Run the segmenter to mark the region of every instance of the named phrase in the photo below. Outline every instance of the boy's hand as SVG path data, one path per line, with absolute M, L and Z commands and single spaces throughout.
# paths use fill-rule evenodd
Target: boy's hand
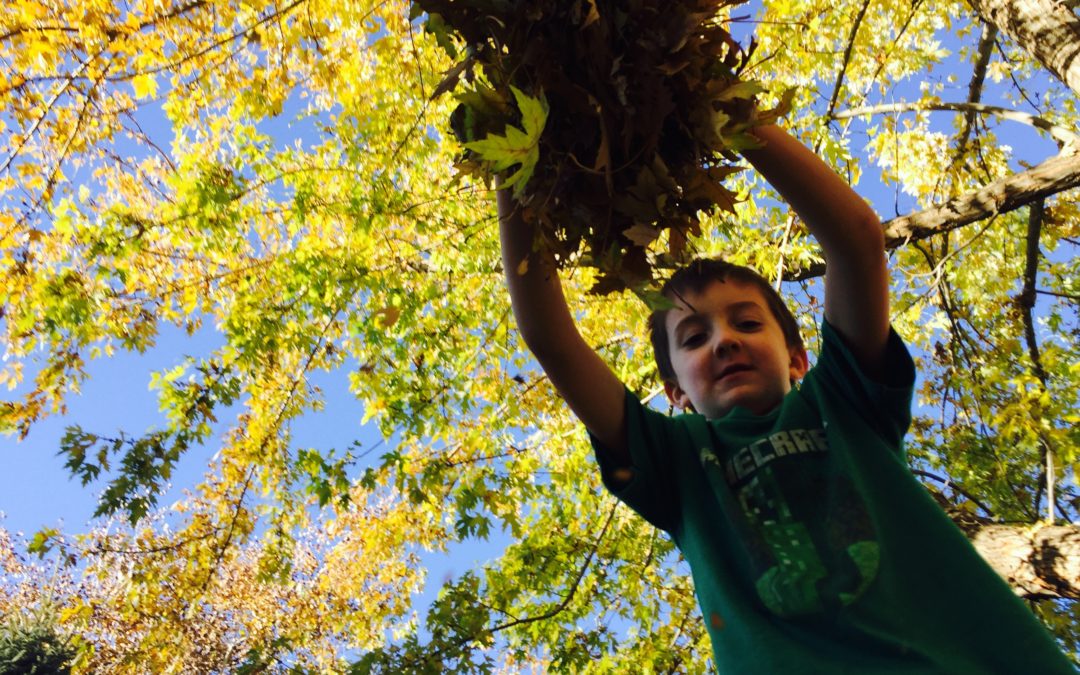
M 508 191 L 499 189 L 497 196 L 503 264 L 515 318 L 523 339 L 559 393 L 592 434 L 611 454 L 610 458 L 617 466 L 628 466 L 630 462 L 627 445 L 625 423 L 625 387 L 580 335 L 566 304 L 554 261 L 549 256 L 532 250 L 536 230 L 526 223 Z
M 884 235 L 880 221 L 868 204 L 851 189 L 849 185 L 811 151 L 778 127 L 767 125 L 753 129 L 753 134 L 765 143 L 764 147 L 745 151 L 744 155 L 792 207 L 821 245 L 827 262 L 825 282 L 825 317 L 842 338 L 867 375 L 878 378 L 884 373 L 882 361 L 889 332 L 888 275 L 884 252 Z

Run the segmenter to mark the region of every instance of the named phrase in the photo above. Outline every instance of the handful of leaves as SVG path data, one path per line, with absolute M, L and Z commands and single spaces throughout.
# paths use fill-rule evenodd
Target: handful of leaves
M 727 9 L 746 0 L 414 0 L 414 11 L 427 13 L 426 28 L 456 62 L 434 94 L 453 91 L 460 104 L 451 116 L 451 125 L 463 147 L 460 168 L 486 180 L 501 173 L 504 187 L 511 187 L 525 219 L 539 224 L 537 246 L 548 248 L 562 265 L 581 250 L 583 262 L 601 271 L 594 292 L 605 293 L 628 288 L 648 296 L 655 268 L 672 266 L 684 256 L 688 234 L 700 232 L 699 213 L 714 208 L 731 211 L 737 198 L 721 181 L 741 168 L 733 165 L 734 151 L 758 145 L 748 130 L 782 115 L 788 98 L 776 110 L 758 111 L 753 99 L 764 87 L 739 78 L 754 49 L 742 50 L 720 21 Z

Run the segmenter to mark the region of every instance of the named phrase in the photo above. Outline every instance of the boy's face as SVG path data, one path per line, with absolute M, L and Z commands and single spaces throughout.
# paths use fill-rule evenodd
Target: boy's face
M 691 409 L 710 418 L 720 418 L 737 405 L 757 414 L 764 414 L 776 407 L 791 388 L 791 382 L 803 377 L 808 367 L 805 349 L 787 345 L 778 321 L 769 309 L 764 294 L 755 286 L 729 279 L 710 283 L 699 293 L 689 292 L 674 300 L 676 305 L 665 317 L 671 360 L 676 380 L 664 383 L 669 400 L 680 409 Z

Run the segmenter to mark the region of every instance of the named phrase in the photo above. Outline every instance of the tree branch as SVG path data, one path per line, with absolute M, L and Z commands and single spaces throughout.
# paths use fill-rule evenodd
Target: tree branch
M 894 248 L 937 235 L 989 217 L 1015 210 L 1040 199 L 1080 186 L 1080 154 L 1075 155 L 1056 156 L 1029 170 L 1002 178 L 978 189 L 922 211 L 883 222 L 887 248 Z M 825 273 L 825 263 L 819 262 L 785 274 L 785 281 L 796 281 L 821 276 Z
M 999 118 L 1026 124 L 1045 131 L 1058 142 L 1064 154 L 1080 151 L 1080 136 L 1070 129 L 1053 123 L 1045 119 L 1025 112 L 973 102 L 954 103 L 913 102 L 876 105 L 843 111 L 833 114 L 834 119 L 843 119 L 856 116 L 886 113 L 896 113 L 920 111 L 946 111 L 965 112 L 965 118 L 977 113 L 994 115 Z
M 1009 212 L 1036 201 L 1080 185 L 1080 155 L 1054 157 L 1029 170 L 1000 179 L 969 193 L 950 200 L 939 206 L 888 221 L 884 225 L 888 248 L 893 248 L 914 239 L 920 239 L 957 228 L 993 216 Z
M 607 517 L 594 543 L 565 596 L 557 604 L 541 614 L 511 620 L 486 630 L 490 633 L 495 633 L 519 625 L 531 623 L 551 618 L 562 612 L 574 598 L 582 580 L 591 565 L 600 545 L 607 532 L 619 503 L 614 503 L 609 511 Z
M 969 85 L 967 104 L 977 104 L 981 99 L 986 73 L 993 51 L 998 29 L 993 24 L 984 24 L 976 54 L 976 59 Z M 973 109 L 964 114 L 964 125 L 961 130 L 953 163 L 959 160 L 965 152 L 969 142 L 977 111 Z
M 1024 329 L 1024 336 L 1032 366 L 1032 371 L 1039 381 L 1041 392 L 1046 392 L 1048 377 L 1042 363 L 1034 326 L 1033 310 L 1036 297 L 1036 283 L 1040 253 L 1039 247 L 1044 211 L 1044 202 L 1040 199 L 1030 204 L 1026 241 L 1026 258 L 1022 290 L 1017 300 L 1021 313 Z M 1041 462 L 1044 468 L 1040 473 L 1038 489 L 1036 493 L 1035 507 L 1037 510 L 1045 487 L 1047 502 L 1047 519 L 1052 525 L 1055 521 L 1055 493 L 1054 456 L 1053 447 L 1043 434 L 1039 433 L 1041 447 Z
M 949 479 L 924 470 L 915 469 L 911 469 L 911 474 L 930 479 L 942 484 L 948 489 L 952 490 L 971 502 L 989 516 L 993 517 L 993 511 L 981 501 L 972 495 L 956 482 Z
M 1031 526 L 979 523 L 957 523 L 969 538 L 977 550 L 996 572 L 1004 578 L 1018 595 L 1032 599 L 1065 598 L 1080 599 L 1080 528 L 1073 526 L 1039 525 Z
M 860 9 L 852 25 L 843 57 L 841 68 L 836 80 L 835 85 L 830 98 L 828 109 L 825 115 L 825 119 L 830 118 L 836 107 L 850 61 L 858 31 L 864 18 L 870 4 L 870 0 L 864 0 L 863 4 Z
M 1025 338 L 1034 373 L 1045 390 L 1047 383 L 1047 374 L 1041 362 L 1040 352 L 1036 338 L 1032 313 L 1036 296 L 1036 283 L 1040 253 L 1039 244 L 1043 219 L 1044 201 L 1040 199 L 1031 203 L 1026 239 L 1026 259 L 1022 290 L 1017 302 L 1022 310 Z
M 972 543 L 979 554 L 1010 586 L 1018 596 L 1030 599 L 1080 599 L 1080 527 L 1071 525 L 1059 526 L 1040 523 L 998 523 L 989 518 L 979 516 L 953 505 L 940 493 L 930 492 L 931 496 Z

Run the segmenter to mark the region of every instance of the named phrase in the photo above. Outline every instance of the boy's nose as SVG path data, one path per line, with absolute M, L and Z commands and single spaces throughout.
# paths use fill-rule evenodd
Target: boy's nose
M 739 344 L 735 335 L 730 331 L 719 331 L 714 344 L 714 353 L 718 356 L 724 355 L 739 348 Z

